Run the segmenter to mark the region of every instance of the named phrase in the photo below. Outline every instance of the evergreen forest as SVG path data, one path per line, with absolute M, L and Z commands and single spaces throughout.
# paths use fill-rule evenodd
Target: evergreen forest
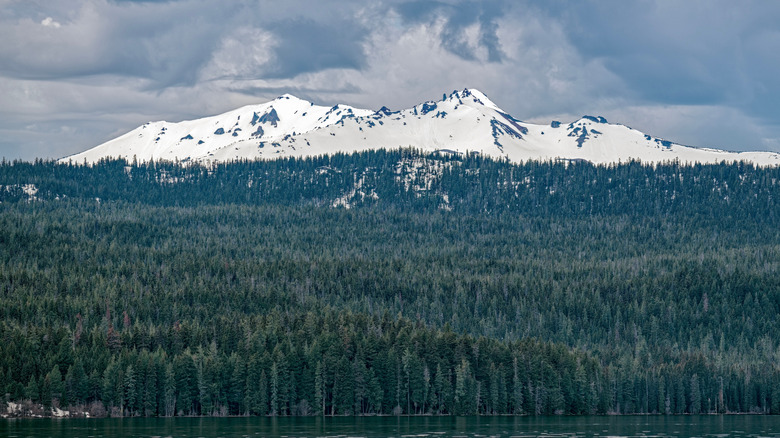
M 780 167 L 759 168 L 742 162 L 710 165 L 562 162 L 509 163 L 479 156 L 380 150 L 354 154 L 207 165 L 106 160 L 96 164 L 6 161 L 0 162 L 0 399 L 119 416 L 244 415 L 516 415 L 780 413 Z

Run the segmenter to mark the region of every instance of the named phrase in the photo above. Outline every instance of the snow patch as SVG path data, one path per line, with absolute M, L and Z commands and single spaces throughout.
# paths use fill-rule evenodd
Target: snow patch
M 38 192 L 38 188 L 33 184 L 26 184 L 22 186 L 22 191 L 29 197 L 33 199 L 35 199 L 35 197 Z
M 367 198 L 375 200 L 380 198 L 373 188 L 368 189 L 368 191 L 363 190 L 366 182 L 366 175 L 364 174 L 359 177 L 355 182 L 352 189 L 332 202 L 332 207 L 335 208 L 342 207 L 346 209 L 350 209 L 353 203 L 358 200 L 362 202 Z
M 0 191 L 5 191 L 3 192 L 9 193 L 13 196 L 17 196 L 21 198 L 26 197 L 28 202 L 36 201 L 40 199 L 37 196 L 39 190 L 35 184 L 14 184 L 10 185 L 0 185 Z
M 58 409 L 60 408 L 53 407 L 52 410 L 52 414 L 54 417 L 61 418 L 67 417 L 71 416 L 69 411 Z
M 583 160 L 598 164 L 625 162 L 634 159 L 647 163 L 657 163 L 678 160 L 681 164 L 747 161 L 762 166 L 780 166 L 780 153 L 750 152 L 738 153 L 684 146 L 640 132 L 619 124 L 610 124 L 601 116 L 585 116 L 563 127 L 556 121 L 543 125 L 522 122 L 503 111 L 483 93 L 474 89 L 464 89 L 443 97 L 441 101 L 429 101 L 405 110 L 391 111 L 386 106 L 377 111 L 355 108 L 340 104 L 331 107 L 319 106 L 287 94 L 265 104 L 251 105 L 220 115 L 176 123 L 158 122 L 146 124 L 126 134 L 87 151 L 61 160 L 94 163 L 105 157 L 134 156 L 141 162 L 157 159 L 174 160 L 178 157 L 188 157 L 187 163 L 209 164 L 240 159 L 272 159 L 280 156 L 302 157 L 410 147 L 429 153 L 444 149 L 460 153 L 477 153 L 494 158 L 517 162 L 560 159 Z M 266 145 L 274 146 L 270 152 Z

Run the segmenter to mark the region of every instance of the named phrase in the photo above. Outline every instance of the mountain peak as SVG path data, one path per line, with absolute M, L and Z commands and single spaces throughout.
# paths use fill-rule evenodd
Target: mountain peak
M 569 159 L 603 163 L 615 163 L 634 159 L 649 163 L 677 160 L 683 163 L 715 163 L 723 161 L 749 161 L 759 165 L 780 165 L 780 154 L 765 152 L 733 153 L 711 149 L 687 147 L 619 125 L 609 124 L 604 117 L 585 116 L 566 125 L 556 122 L 540 125 L 523 122 L 502 110 L 477 88 L 467 88 L 454 92 L 437 102 L 429 100 L 408 109 L 393 111 L 384 107 L 377 111 L 355 108 L 347 105 L 319 106 L 287 93 L 269 102 L 238 109 L 221 115 L 176 123 L 158 122 L 146 124 L 122 136 L 82 153 L 64 158 L 79 162 L 94 162 L 107 157 L 136 157 L 142 161 L 162 159 L 207 163 L 246 159 L 272 159 L 280 157 L 307 157 L 325 154 L 348 153 L 376 149 L 394 149 L 411 147 L 430 152 L 444 150 L 460 153 L 475 153 L 513 161 Z
M 588 120 L 594 123 L 604 124 L 608 124 L 608 122 L 604 117 L 598 116 L 583 115 L 578 121 Z
M 468 88 L 463 91 L 470 93 L 469 94 L 483 103 L 482 104 L 484 105 L 498 110 L 498 106 L 490 100 L 486 94 L 475 88 Z
M 445 100 L 457 100 L 462 103 L 475 103 L 497 111 L 503 112 L 497 105 L 488 98 L 486 94 L 475 88 L 465 88 L 461 91 L 454 90 L 449 97 L 445 96 Z
M 313 105 L 313 103 L 305 99 L 300 98 L 292 94 L 286 93 L 279 96 L 275 99 L 273 101 L 269 102 L 271 105 L 285 103 L 283 104 L 302 105 Z

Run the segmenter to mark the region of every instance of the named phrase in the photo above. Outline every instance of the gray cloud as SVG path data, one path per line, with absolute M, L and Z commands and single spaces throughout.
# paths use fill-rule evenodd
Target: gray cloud
M 218 23 L 220 15 L 230 15 L 233 8 L 225 7 L 220 13 L 204 14 L 205 10 L 197 8 L 190 9 L 183 3 L 168 3 L 151 5 L 131 3 L 115 6 L 111 3 L 98 2 L 73 2 L 81 5 L 69 13 L 53 10 L 55 19 L 62 24 L 59 28 L 43 26 L 35 19 L 25 17 L 7 26 L 0 27 L 0 39 L 16 42 L 0 46 L 0 75 L 19 79 L 63 80 L 100 75 L 112 75 L 148 79 L 159 88 L 180 84 L 191 84 L 195 80 L 198 67 L 207 61 L 216 39 L 223 30 Z M 29 16 L 33 17 L 44 11 L 31 11 Z
M 758 109 L 754 115 L 759 116 L 766 108 L 764 100 L 775 100 L 779 82 L 770 78 L 780 65 L 777 57 L 771 54 L 780 51 L 780 33 L 777 29 L 777 20 L 780 16 L 780 4 L 754 1 L 741 2 L 737 4 L 723 1 L 689 1 L 629 2 L 609 0 L 596 2 L 557 2 L 548 4 L 550 14 L 557 15 L 565 25 L 571 42 L 586 57 L 603 59 L 607 67 L 626 82 L 640 98 L 651 102 L 686 105 L 734 105 L 750 112 L 752 107 Z
M 478 25 L 478 31 L 479 35 L 478 44 L 488 50 L 487 61 L 492 62 L 500 62 L 504 57 L 497 34 L 498 27 L 495 20 L 502 15 L 505 9 L 510 3 L 490 0 L 482 1 L 468 1 L 444 2 L 421 0 L 413 0 L 396 5 L 395 10 L 407 21 L 413 23 L 435 22 L 442 19 L 446 24 L 441 35 L 442 45 L 455 54 L 469 60 L 477 60 L 476 47 L 462 37 L 468 27 Z
M 110 0 L 114 3 L 120 4 L 125 3 L 140 3 L 138 4 L 147 3 L 170 3 L 175 2 L 180 0 Z
M 310 19 L 292 19 L 269 24 L 268 28 L 280 42 L 275 48 L 276 63 L 268 72 L 267 77 L 276 78 L 294 77 L 299 74 L 333 68 L 359 69 L 363 67 L 365 57 L 361 45 L 363 37 L 367 34 L 367 30 L 345 25 L 348 23 L 334 23 L 325 25 Z
M 0 155 L 11 158 L 58 157 L 94 146 L 151 119 L 181 120 L 213 114 L 289 92 L 322 104 L 342 102 L 371 108 L 409 106 L 464 86 L 480 88 L 516 117 L 541 122 L 595 113 L 655 135 L 698 146 L 780 150 L 780 79 L 780 57 L 779 4 L 754 0 L 737 4 L 724 0 L 654 1 L 590 1 L 444 0 L 440 1 L 394 0 L 320 2 L 315 0 L 259 1 L 163 0 L 0 0 L 0 107 Z

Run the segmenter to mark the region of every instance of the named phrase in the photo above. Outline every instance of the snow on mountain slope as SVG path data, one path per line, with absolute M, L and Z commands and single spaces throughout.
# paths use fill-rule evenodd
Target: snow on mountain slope
M 613 163 L 635 159 L 650 163 L 677 160 L 684 163 L 711 163 L 742 160 L 761 165 L 780 165 L 780 154 L 767 152 L 749 152 L 739 153 L 689 147 L 653 137 L 619 124 L 609 124 L 604 118 L 587 116 L 568 124 L 553 122 L 547 126 L 521 122 L 503 111 L 478 90 L 467 89 L 443 96 L 441 101 L 428 101 L 409 109 L 394 112 L 384 107 L 376 112 L 342 105 L 331 107 L 319 106 L 287 94 L 265 104 L 247 106 L 221 115 L 177 123 L 159 122 L 148 123 L 126 134 L 87 151 L 61 159 L 67 161 L 93 163 L 105 157 L 136 158 L 141 161 L 163 159 L 205 163 L 243 159 L 270 159 L 287 156 L 298 157 L 385 148 L 390 149 L 412 147 L 426 151 L 443 151 L 463 153 L 477 153 L 518 162 L 533 159 L 585 160 L 596 163 Z

